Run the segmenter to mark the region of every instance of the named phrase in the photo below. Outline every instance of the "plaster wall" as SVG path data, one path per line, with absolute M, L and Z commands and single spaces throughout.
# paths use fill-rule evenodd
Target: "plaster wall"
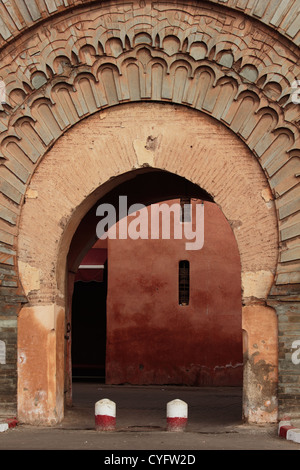
M 180 384 L 202 386 L 225 385 L 229 386 L 242 385 L 243 364 L 242 347 L 242 323 L 241 280 L 240 257 L 232 230 L 219 208 L 214 203 L 204 202 L 204 246 L 197 250 L 186 250 L 187 238 L 164 240 L 142 239 L 108 240 L 107 346 L 106 367 L 106 383 L 157 384 Z M 190 296 L 188 305 L 179 305 L 179 260 L 188 260 L 190 264 Z M 139 213 L 140 224 L 151 222 L 151 206 Z M 192 220 L 196 223 L 196 206 L 202 202 L 193 200 Z M 128 227 L 135 220 L 136 216 L 128 216 Z M 170 207 L 180 201 L 173 200 L 166 203 Z

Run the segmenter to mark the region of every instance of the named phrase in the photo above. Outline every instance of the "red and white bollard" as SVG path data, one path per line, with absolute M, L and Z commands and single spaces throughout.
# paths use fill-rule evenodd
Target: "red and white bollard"
M 95 427 L 97 431 L 111 431 L 115 430 L 116 422 L 116 404 L 112 401 L 108 399 L 102 399 L 95 404 Z
M 184 401 L 177 399 L 167 403 L 167 431 L 183 431 L 187 425 L 188 415 L 188 405 Z

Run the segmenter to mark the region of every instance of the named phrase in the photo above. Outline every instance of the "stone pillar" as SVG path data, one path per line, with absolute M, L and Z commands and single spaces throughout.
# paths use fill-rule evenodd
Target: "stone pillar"
M 244 383 L 243 414 L 245 419 L 251 423 L 272 423 L 277 422 L 278 416 L 278 402 L 277 397 L 278 375 L 278 356 L 277 333 L 277 317 L 274 309 L 261 305 L 250 305 L 243 307 L 243 328 L 245 337 L 244 344 Z
M 54 304 L 45 306 L 25 307 L 20 311 L 18 326 L 19 335 L 18 340 L 18 417 L 19 421 L 34 424 L 52 425 L 62 421 L 64 413 L 64 309 Z

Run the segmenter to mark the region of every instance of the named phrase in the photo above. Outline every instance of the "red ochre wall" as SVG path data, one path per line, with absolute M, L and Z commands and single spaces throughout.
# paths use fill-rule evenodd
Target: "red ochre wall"
M 204 211 L 204 245 L 201 250 L 187 251 L 185 247 L 186 240 L 120 239 L 108 240 L 107 340 L 106 345 L 106 384 L 177 384 L 201 386 L 240 386 L 242 382 L 242 361 L 241 285 L 240 260 L 236 242 L 229 224 L 217 206 L 213 203 L 205 202 Z M 190 300 L 188 306 L 181 306 L 178 302 L 178 266 L 180 260 L 190 260 Z

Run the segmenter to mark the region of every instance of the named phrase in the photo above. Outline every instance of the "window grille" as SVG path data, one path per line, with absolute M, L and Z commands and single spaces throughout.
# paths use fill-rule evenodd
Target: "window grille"
M 190 290 L 190 265 L 189 261 L 185 260 L 181 260 L 179 263 L 179 305 L 186 306 L 189 304 Z

